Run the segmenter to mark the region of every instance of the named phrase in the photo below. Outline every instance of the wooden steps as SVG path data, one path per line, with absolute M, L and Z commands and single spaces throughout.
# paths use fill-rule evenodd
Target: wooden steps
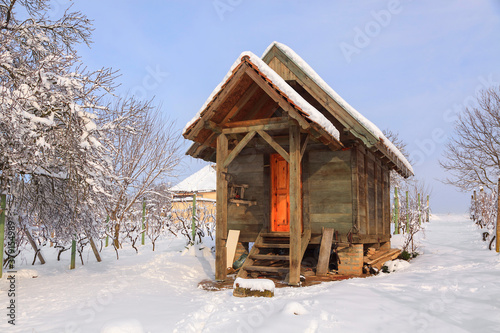
M 247 272 L 248 271 L 265 272 L 274 273 L 287 274 L 289 269 L 284 267 L 270 266 L 251 266 L 246 268 Z
M 251 259 L 260 260 L 272 260 L 277 261 L 284 260 L 289 261 L 290 257 L 289 255 L 284 255 L 266 254 L 254 254 L 250 256 Z
M 291 235 L 287 232 L 265 232 L 260 234 L 266 238 L 289 238 L 290 236 Z
M 281 232 L 273 232 L 261 231 L 258 236 L 248 256 L 237 275 L 239 277 L 246 278 L 250 275 L 253 277 L 276 277 L 282 279 L 289 273 L 290 261 L 290 237 L 289 233 Z M 299 262 L 301 262 L 311 236 L 310 231 L 305 231 L 301 236 L 301 241 L 300 245 L 301 252 Z
M 263 244 L 255 244 L 253 245 L 259 248 L 268 249 L 287 249 L 291 246 L 288 244 L 270 244 L 267 243 Z

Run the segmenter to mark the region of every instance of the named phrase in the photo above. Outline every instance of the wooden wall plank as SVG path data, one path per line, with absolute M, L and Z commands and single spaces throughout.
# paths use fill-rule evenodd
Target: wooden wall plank
M 359 192 L 358 193 L 358 212 L 360 220 L 360 234 L 364 235 L 368 233 L 368 222 L 367 191 L 367 185 L 365 163 L 365 156 L 363 152 L 358 149 L 357 154 L 357 164 L 359 180 L 358 188 Z
M 358 159 L 357 149 L 356 145 L 352 151 L 351 149 L 351 182 L 352 204 L 352 224 L 358 232 L 360 229 L 360 219 L 358 207 L 359 193 L 359 183 L 358 166 L 357 157 Z
M 375 195 L 374 172 L 375 174 L 374 167 L 374 160 L 372 159 L 370 154 L 367 154 L 365 162 L 367 182 L 367 187 L 366 185 L 367 191 L 367 216 L 368 226 L 367 233 L 370 235 L 376 235 L 376 229 L 375 206 Z

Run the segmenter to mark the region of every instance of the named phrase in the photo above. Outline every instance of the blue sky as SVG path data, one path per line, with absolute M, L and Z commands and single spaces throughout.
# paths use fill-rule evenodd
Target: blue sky
M 416 174 L 432 188 L 431 207 L 435 212 L 466 212 L 471 194 L 458 192 L 454 187 L 443 185 L 439 180 L 446 176 L 438 164 L 443 145 L 453 132 L 453 120 L 460 111 L 473 100 L 478 89 L 500 84 L 500 0 L 458 0 L 436 1 L 423 0 L 309 1 L 253 0 L 103 1 L 87 0 L 76 2 L 73 6 L 95 21 L 92 48 L 80 47 L 80 54 L 88 68 L 112 67 L 121 71 L 119 94 L 133 93 L 144 98 L 153 97 L 168 118 L 175 121 L 180 133 L 185 124 L 192 118 L 241 52 L 248 50 L 260 55 L 273 40 L 289 45 L 320 74 L 327 83 L 360 112 L 382 129 L 396 131 L 407 144 L 414 161 Z M 179 180 L 203 167 L 204 163 L 185 157 Z M 66 0 L 54 1 L 52 12 L 57 15 L 70 3 Z M 185 141 L 183 150 L 188 149 L 189 143 Z

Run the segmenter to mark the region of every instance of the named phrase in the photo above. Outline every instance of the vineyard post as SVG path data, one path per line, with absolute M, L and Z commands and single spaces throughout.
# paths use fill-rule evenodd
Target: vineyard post
M 430 208 L 429 195 L 427 195 L 426 206 L 426 222 L 429 222 L 430 220 Z
M 194 193 L 193 196 L 193 201 L 192 220 L 192 242 L 193 246 L 195 244 L 196 230 L 196 193 Z
M 394 234 L 399 234 L 399 207 L 398 190 L 396 186 L 394 189 L 394 221 L 395 229 Z
M 409 209 L 410 211 L 409 202 L 409 194 L 407 190 L 406 193 L 406 229 L 408 233 L 409 231 Z

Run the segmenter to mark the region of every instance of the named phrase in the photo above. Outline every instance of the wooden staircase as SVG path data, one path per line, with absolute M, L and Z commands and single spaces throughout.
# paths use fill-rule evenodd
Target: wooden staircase
M 289 233 L 281 232 L 267 232 L 263 230 L 259 234 L 247 258 L 241 268 L 237 276 L 242 278 L 253 277 L 271 277 L 284 279 L 289 271 L 290 255 L 290 237 Z M 299 263 L 301 261 L 311 238 L 311 234 L 310 230 L 305 230 L 301 236 L 301 251 Z

